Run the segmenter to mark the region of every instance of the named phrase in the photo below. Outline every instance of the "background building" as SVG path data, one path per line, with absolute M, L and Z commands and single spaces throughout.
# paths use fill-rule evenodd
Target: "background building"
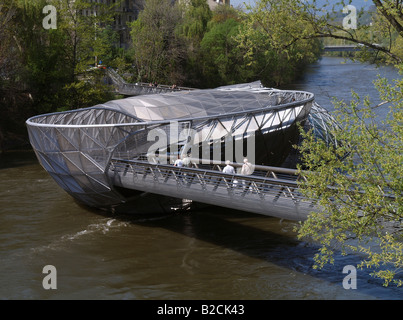
M 144 7 L 145 0 L 122 0 L 124 1 L 116 0 L 89 0 L 92 2 L 102 4 L 111 5 L 115 4 L 115 15 L 112 24 L 113 29 L 119 33 L 119 41 L 116 46 L 126 48 L 130 45 L 130 31 L 128 26 L 128 22 L 129 23 L 136 20 L 140 12 Z M 97 15 L 98 7 L 94 7 L 82 10 L 81 14 L 85 16 Z
M 130 43 L 130 30 L 128 26 L 128 23 L 135 21 L 138 17 L 140 11 L 143 10 L 145 1 L 143 0 L 124 0 L 117 6 L 116 10 L 116 14 L 114 18 L 113 26 L 116 31 L 118 31 L 120 38 L 119 47 L 127 48 Z M 103 1 L 116 2 L 116 0 L 105 0 Z

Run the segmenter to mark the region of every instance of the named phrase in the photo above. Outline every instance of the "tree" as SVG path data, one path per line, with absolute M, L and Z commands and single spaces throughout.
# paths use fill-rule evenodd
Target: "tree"
M 188 39 L 190 44 L 194 47 L 198 47 L 207 29 L 208 24 L 212 17 L 212 13 L 208 5 L 206 0 L 192 0 L 185 3 L 183 10 L 184 10 L 184 18 L 182 23 L 180 27 L 182 34 Z
M 239 32 L 242 23 L 230 18 L 219 22 L 211 21 L 209 31 L 205 34 L 201 43 L 201 48 L 202 58 L 200 63 L 203 68 L 203 73 L 206 85 L 212 87 L 216 87 L 220 85 L 239 83 L 248 81 L 253 75 L 253 70 L 247 66 L 243 59 L 244 51 L 239 48 L 235 39 Z
M 320 50 L 320 44 L 317 39 L 304 36 L 312 33 L 311 27 L 302 17 L 303 7 L 298 4 L 298 1 L 286 0 L 261 0 L 253 7 L 249 7 L 249 11 L 244 14 L 244 27 L 237 38 L 240 48 L 246 50 L 245 59 L 248 63 L 250 67 L 256 71 L 256 75 L 268 86 L 280 86 L 283 84 L 288 83 L 302 72 L 305 66 L 317 60 Z
M 376 9 L 371 18 L 371 23 L 360 23 L 360 18 L 366 13 L 363 11 L 353 12 L 350 6 L 353 0 L 345 1 L 320 1 L 321 6 L 317 0 L 308 1 L 300 0 L 283 0 L 279 1 L 269 0 L 259 0 L 255 6 L 249 8 L 251 12 L 249 25 L 251 26 L 245 35 L 247 45 L 254 45 L 248 39 L 253 33 L 253 28 L 258 27 L 268 38 L 269 43 L 273 48 L 286 53 L 297 43 L 308 40 L 319 39 L 338 39 L 350 43 L 360 45 L 361 51 L 358 55 L 364 60 L 374 57 L 379 58 L 383 56 L 383 60 L 394 63 L 402 63 L 402 56 L 398 53 L 403 50 L 401 42 L 403 26 L 403 0 L 372 0 Z M 346 10 L 353 15 L 352 19 L 357 20 L 359 24 L 345 27 L 341 21 L 337 19 Z M 250 55 L 257 46 L 250 48 Z M 348 16 L 344 17 L 348 20 Z
M 340 12 L 350 4 L 354 3 L 351 1 L 341 2 L 333 6 L 331 10 L 327 9 L 327 14 L 320 17 L 317 12 L 325 9 L 316 7 L 316 0 L 312 3 L 307 19 L 313 27 L 313 32 L 311 36 L 315 37 L 326 38 L 340 39 L 349 43 L 361 45 L 363 55 L 361 60 L 368 60 L 369 57 L 384 57 L 384 60 L 394 63 L 402 63 L 402 56 L 396 53 L 396 46 L 395 39 L 403 37 L 403 9 L 401 0 L 372 0 L 376 9 L 371 17 L 372 21 L 366 24 L 360 23 L 354 28 L 347 28 L 341 24 L 335 21 L 330 17 L 336 12 Z M 362 11 L 357 13 L 357 20 L 365 13 Z
M 88 69 L 90 65 L 97 64 L 99 59 L 103 59 L 101 55 L 105 54 L 110 56 L 116 41 L 117 34 L 110 27 L 112 23 L 116 6 L 120 4 L 121 0 L 115 1 L 110 4 L 86 0 L 77 0 L 73 1 L 67 0 L 54 0 L 51 2 L 56 7 L 58 14 L 57 30 L 63 34 L 65 43 L 64 42 L 65 58 L 67 62 L 65 66 L 71 72 L 71 81 L 77 80 L 77 76 Z
M 23 122 L 26 118 L 40 112 L 53 112 L 52 105 L 58 102 L 57 97 L 68 75 L 63 67 L 63 52 L 61 36 L 59 30 L 45 30 L 42 25 L 43 16 L 42 9 L 47 4 L 45 0 L 31 1 L 7 1 L 3 2 L 1 10 L 1 50 L 0 77 L 1 105 L 0 128 L 8 144 L 12 140 L 20 140 L 20 136 L 26 135 L 26 128 Z
M 112 99 L 113 95 L 107 86 L 101 83 L 102 75 L 98 72 L 93 71 L 90 67 L 97 64 L 102 59 L 106 62 L 113 60 L 114 47 L 116 40 L 116 34 L 110 27 L 115 6 L 121 2 L 109 4 L 99 3 L 86 0 L 71 1 L 67 0 L 56 0 L 51 2 L 57 10 L 58 16 L 56 30 L 41 30 L 42 33 L 58 35 L 45 48 L 56 45 L 58 40 L 59 55 L 53 59 L 45 58 L 48 65 L 54 66 L 55 74 L 66 75 L 61 81 L 58 92 L 52 95 L 48 105 L 48 111 L 71 109 L 87 107 Z M 54 81 L 54 77 L 40 69 L 39 76 L 43 78 L 44 88 Z M 40 102 L 41 111 L 36 113 L 43 113 L 44 102 Z M 33 54 L 40 54 L 40 50 L 36 49 Z
M 71 73 L 68 67 L 65 50 L 65 38 L 62 30 L 57 28 L 47 30 L 43 28 L 42 22 L 45 16 L 42 11 L 47 2 L 43 0 L 35 1 L 20 1 L 18 7 L 18 12 L 15 17 L 16 21 L 13 32 L 15 42 L 19 48 L 21 61 L 23 68 L 19 73 L 19 77 L 21 78 L 24 85 L 32 97 L 34 113 L 44 113 L 54 111 L 54 105 L 59 103 L 58 97 L 66 81 L 69 81 Z
M 12 1 L 4 1 L 0 6 L 0 43 L 2 44 L 0 48 L 0 81 L 5 81 L 3 80 L 8 79 L 15 69 L 17 60 L 14 53 L 18 48 L 12 46 L 13 40 L 13 33 L 12 33 L 14 22 L 12 17 L 16 14 L 17 8 L 12 5 Z M 11 58 L 14 56 L 14 59 Z
M 98 78 L 98 74 L 87 72 L 90 64 L 95 62 L 94 55 L 99 54 L 113 55 L 112 43 L 113 39 L 107 27 L 111 17 L 110 9 L 113 5 L 105 5 L 85 0 L 68 1 L 24 0 L 3 0 L 0 6 L 0 135 L 7 141 L 15 140 L 26 141 L 26 134 L 25 119 L 36 114 L 53 112 L 61 108 L 74 108 L 87 106 L 108 100 L 113 97 L 106 87 L 97 85 L 89 90 L 89 83 Z M 49 4 L 53 4 L 57 11 L 57 23 L 55 29 L 46 29 L 42 23 L 46 16 L 43 11 L 44 7 Z M 72 97 L 78 97 L 79 105 L 72 102 Z
M 321 5 L 315 0 L 307 2 L 302 0 L 287 0 L 288 4 L 290 8 L 299 18 L 311 27 L 300 33 L 295 33 L 290 28 L 285 31 L 290 34 L 293 42 L 295 42 L 303 39 L 324 38 L 340 39 L 349 43 L 360 45 L 364 52 L 363 59 L 368 60 L 369 55 L 374 56 L 384 56 L 386 60 L 396 63 L 402 63 L 402 55 L 396 54 L 396 46 L 395 39 L 403 37 L 403 0 L 374 0 L 372 1 L 376 9 L 372 17 L 372 22 L 367 24 L 359 23 L 359 18 L 364 14 L 364 11 L 352 11 L 349 5 L 354 4 L 352 0 L 336 2 L 326 1 Z M 335 18 L 343 11 L 356 16 L 352 17 L 357 20 L 358 24 L 355 26 L 345 26 Z
M 173 4 L 167 0 L 147 0 L 143 11 L 139 14 L 138 19 L 131 24 L 131 33 L 133 44 L 134 57 L 133 58 L 137 69 L 138 81 L 154 82 L 165 83 L 165 84 L 182 82 L 182 63 L 185 59 L 186 49 L 184 45 L 184 40 L 176 30 L 182 19 L 182 14 L 178 4 Z
M 208 24 L 212 16 L 212 12 L 206 0 L 192 0 L 184 2 L 181 6 L 181 8 L 184 17 L 178 27 L 178 33 L 184 40 L 186 48 L 186 59 L 184 62 L 183 75 L 187 85 L 194 87 L 206 87 L 205 79 L 203 77 L 202 59 L 203 59 L 200 46 L 205 33 L 207 32 Z
M 107 26 L 97 31 L 97 40 L 94 45 L 94 50 L 93 54 L 97 57 L 98 62 L 102 61 L 102 64 L 109 66 L 109 65 L 113 65 L 118 54 L 118 49 L 116 46 L 119 40 L 119 35 L 109 24 Z
M 321 209 L 310 214 L 299 230 L 299 238 L 309 238 L 321 244 L 321 248 L 315 258 L 317 267 L 321 267 L 328 262 L 332 262 L 335 250 L 340 250 L 344 255 L 348 250 L 365 253 L 359 267 L 374 268 L 373 275 L 384 280 L 384 284 L 388 285 L 392 281 L 398 285 L 403 285 L 402 280 L 396 277 L 403 268 L 403 241 L 402 232 L 403 210 L 403 169 L 401 165 L 403 161 L 403 80 L 396 80 L 392 85 L 384 79 L 377 79 L 376 85 L 383 103 L 381 107 L 389 106 L 389 113 L 387 119 L 379 119 L 375 109 L 381 105 L 373 106 L 366 97 L 363 101 L 355 94 L 351 105 L 341 102 L 336 103 L 337 121 L 340 125 L 340 129 L 329 133 L 336 137 L 338 144 L 329 146 L 324 141 L 316 139 L 311 133 L 304 134 L 305 139 L 300 149 L 303 159 L 304 168 L 300 166 L 300 173 L 306 178 L 306 182 L 301 184 L 301 189 L 307 197 L 317 199 Z
M 14 40 L 15 21 L 14 17 L 17 13 L 17 8 L 11 0 L 5 0 L 0 5 L 0 92 L 0 152 L 7 147 L 6 143 L 9 138 L 9 130 L 17 127 L 14 119 L 14 115 L 19 113 L 19 106 L 21 102 L 25 103 L 29 106 L 30 102 L 29 96 L 25 95 L 22 89 L 21 82 L 18 76 L 23 67 L 20 55 L 20 50 Z
M 310 214 L 297 230 L 300 239 L 308 238 L 319 244 L 320 249 L 315 257 L 316 267 L 321 267 L 333 260 L 335 250 L 340 249 L 344 255 L 350 250 L 363 252 L 364 256 L 359 266 L 376 269 L 372 274 L 383 279 L 386 286 L 392 281 L 401 286 L 403 282 L 397 277 L 403 266 L 402 222 L 403 216 L 402 198 L 403 192 L 402 174 L 403 150 L 402 144 L 403 100 L 403 83 L 400 78 L 392 84 L 381 78 L 376 83 L 382 102 L 382 109 L 389 105 L 390 111 L 387 119 L 383 121 L 378 120 L 375 110 L 377 106 L 371 106 L 371 102 L 354 94 L 355 100 L 349 105 L 342 102 L 336 103 L 336 118 L 342 130 L 331 130 L 330 134 L 336 137 L 338 143 L 330 146 L 324 141 L 316 139 L 312 132 L 300 132 L 305 139 L 299 148 L 302 156 L 302 163 L 299 167 L 300 173 L 307 179 L 299 185 L 305 196 L 318 201 L 318 210 Z M 375 29 L 369 25 L 357 25 L 357 29 L 348 29 L 335 19 L 336 7 L 327 6 L 319 8 L 316 1 L 288 0 L 261 0 L 251 11 L 248 28 L 240 40 L 241 45 L 249 46 L 248 54 L 252 60 L 258 50 L 265 50 L 261 43 L 267 43 L 270 48 L 266 53 L 280 55 L 285 53 L 288 59 L 294 55 L 300 56 L 298 49 L 301 42 L 309 48 L 307 40 L 328 38 L 346 40 L 372 50 L 364 50 L 360 57 L 363 61 L 372 61 L 374 55 L 383 56 L 384 61 L 392 62 L 403 72 L 403 58 L 401 46 L 403 39 L 401 32 L 402 20 L 402 1 L 381 0 L 373 0 L 377 10 L 372 22 L 379 28 Z M 340 2 L 342 9 L 349 3 Z M 328 11 L 320 12 L 324 7 Z
M 385 286 L 392 282 L 402 286 L 402 280 L 397 277 L 403 266 L 402 221 L 403 217 L 402 194 L 403 196 L 402 169 L 399 164 L 403 161 L 402 131 L 403 117 L 403 81 L 399 79 L 390 84 L 384 79 L 377 79 L 376 85 L 383 103 L 378 106 L 371 106 L 371 102 L 354 94 L 355 99 L 350 105 L 336 101 L 337 119 L 342 129 L 332 133 L 340 143 L 335 146 L 330 146 L 314 138 L 313 134 L 307 134 L 301 148 L 303 163 L 307 170 L 302 172 L 307 180 L 301 187 L 306 196 L 317 199 L 322 210 L 311 214 L 299 230 L 299 238 L 308 237 L 321 244 L 321 248 L 316 256 L 317 267 L 332 261 L 335 249 L 340 248 L 344 255 L 348 250 L 363 252 L 365 256 L 358 266 L 363 267 L 374 268 L 372 275 L 383 279 Z M 371 48 L 359 56 L 364 61 L 372 61 L 373 55 L 384 55 L 384 61 L 393 63 L 403 72 L 403 53 L 399 47 L 403 40 L 402 32 L 402 1 L 374 1 L 377 11 L 373 18 L 373 25 L 376 29 L 371 30 L 371 26 L 360 26 L 356 29 L 346 29 L 329 20 L 329 14 L 322 18 L 307 12 L 305 20 L 310 22 L 312 32 L 295 38 L 297 42 L 300 38 L 319 37 L 327 37 L 346 40 Z M 385 108 L 390 106 L 387 120 L 380 120 L 376 113 L 377 107 Z M 376 36 L 369 31 L 376 30 Z

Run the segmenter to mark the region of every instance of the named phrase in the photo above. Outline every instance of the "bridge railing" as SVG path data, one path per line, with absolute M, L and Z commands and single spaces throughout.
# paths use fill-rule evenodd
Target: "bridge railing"
M 227 174 L 213 168 L 215 166 L 222 166 L 222 164 L 212 164 L 210 169 L 205 168 L 187 167 L 178 167 L 168 164 L 153 164 L 145 161 L 133 160 L 125 160 L 113 159 L 109 170 L 115 175 L 127 175 L 129 172 L 132 176 L 133 182 L 138 181 L 138 183 L 129 184 L 135 188 L 143 184 L 146 179 L 153 181 L 162 189 L 164 184 L 172 184 L 184 190 L 195 189 L 200 190 L 209 194 L 213 193 L 229 196 L 228 201 L 235 195 L 249 198 L 254 197 L 260 200 L 264 200 L 268 196 L 272 201 L 281 198 L 286 198 L 291 200 L 296 204 L 303 200 L 309 202 L 313 207 L 316 202 L 310 199 L 306 199 L 298 190 L 298 176 L 292 175 L 297 170 L 260 166 L 256 166 L 256 170 L 264 173 L 264 175 L 251 175 Z M 186 191 L 184 191 L 182 196 L 186 197 Z
M 293 181 L 297 181 L 301 179 L 305 179 L 303 176 L 299 175 L 298 170 L 290 168 L 277 167 L 269 166 L 257 165 L 253 165 L 253 176 L 256 176 L 266 178 L 283 179 Z M 194 158 L 189 157 L 190 166 L 188 167 L 192 168 L 216 171 L 218 172 L 222 172 L 224 167 L 228 164 L 222 161 L 206 159 Z M 159 155 L 158 160 L 164 160 L 163 164 L 167 163 L 173 165 L 178 156 L 164 155 Z M 153 163 L 148 157 L 146 153 L 138 156 L 135 160 L 137 161 Z M 239 170 L 243 165 L 242 163 L 230 162 L 229 164 L 235 168 Z M 112 159 L 117 161 L 121 161 L 121 159 Z M 151 159 L 155 161 L 155 157 Z
M 159 84 L 156 86 L 153 87 L 155 88 L 167 89 L 173 91 L 177 91 L 186 90 L 184 91 L 196 90 L 195 88 L 179 86 L 173 86 L 161 84 Z M 134 85 L 136 85 L 146 87 L 152 87 L 154 86 L 152 84 L 141 82 L 139 82 Z
M 314 198 L 308 198 L 301 193 L 299 179 L 306 179 L 297 175 L 297 170 L 284 168 L 257 166 L 254 175 L 228 174 L 219 170 L 224 164 L 215 163 L 206 168 L 186 167 L 178 167 L 168 164 L 155 164 L 144 161 L 134 160 L 125 160 L 113 159 L 109 171 L 109 177 L 120 186 L 133 189 L 201 202 L 270 215 L 293 220 L 302 220 L 319 206 L 318 199 Z M 337 186 L 329 186 L 327 187 L 337 192 Z M 383 194 L 387 198 L 393 200 L 393 195 Z M 365 191 L 353 189 L 350 191 L 361 193 Z M 234 168 L 241 164 L 233 164 Z
M 155 85 L 147 83 L 140 82 L 136 83 L 129 83 L 124 80 L 114 69 L 108 68 L 106 72 L 116 87 L 117 91 L 122 94 L 133 95 L 151 94 L 160 93 L 164 93 L 178 91 L 186 91 L 195 90 L 194 88 L 163 85 L 159 84 L 155 86 Z

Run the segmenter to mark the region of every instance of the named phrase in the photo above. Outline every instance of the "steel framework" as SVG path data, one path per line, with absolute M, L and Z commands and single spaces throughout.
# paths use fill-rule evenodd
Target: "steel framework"
M 243 144 L 256 138 L 256 152 L 252 156 L 255 164 L 272 165 L 284 160 L 287 155 L 285 145 L 295 138 L 297 122 L 305 122 L 316 129 L 322 138 L 328 139 L 327 130 L 333 124 L 330 115 L 314 102 L 314 95 L 308 92 L 286 91 L 264 88 L 259 82 L 207 90 L 197 90 L 138 96 L 109 102 L 89 108 L 36 116 L 26 120 L 30 141 L 40 162 L 59 185 L 77 200 L 89 206 L 98 207 L 111 207 L 125 203 L 127 199 L 117 190 L 116 186 L 142 191 L 158 193 L 158 188 L 146 189 L 148 179 L 128 180 L 121 169 L 128 164 L 134 178 L 140 169 L 154 174 L 152 181 L 160 177 L 178 177 L 178 171 L 168 164 L 154 164 L 150 157 L 150 150 L 157 139 L 150 139 L 150 134 L 157 133 L 166 137 L 167 148 L 158 148 L 159 156 L 167 155 L 171 158 L 186 149 L 194 154 L 206 144 L 208 153 L 198 153 L 199 158 L 221 162 L 229 154 L 222 151 L 218 159 L 213 156 L 228 137 Z M 294 216 L 300 218 L 300 207 L 310 208 L 311 202 L 294 201 L 299 198 L 294 181 L 281 185 L 285 181 L 253 176 L 238 178 L 240 182 L 251 183 L 255 198 L 259 199 L 261 208 L 269 209 L 270 205 L 264 206 L 265 192 L 275 200 L 272 192 L 288 194 L 294 202 Z M 193 168 L 193 172 L 186 172 L 188 178 L 191 173 L 197 178 L 186 188 L 190 193 L 186 198 L 208 203 L 212 193 L 223 188 L 222 183 L 215 187 L 209 182 L 219 178 L 226 186 L 234 182 L 227 178 L 220 178 L 221 172 L 210 169 L 202 173 Z M 221 202 L 228 204 L 235 203 L 228 192 L 221 191 L 220 196 Z M 182 197 L 167 184 L 162 194 L 174 197 Z M 263 213 L 262 209 L 254 209 L 252 200 L 246 210 Z M 198 136 L 198 141 L 190 139 L 190 132 Z M 288 207 L 286 217 L 292 217 Z M 216 177 L 209 180 L 204 177 Z M 280 209 L 275 215 L 280 216 Z

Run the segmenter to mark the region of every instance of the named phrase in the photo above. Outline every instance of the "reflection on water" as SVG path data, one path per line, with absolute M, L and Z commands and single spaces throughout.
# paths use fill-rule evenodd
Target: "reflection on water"
M 381 287 L 382 282 L 368 276 L 366 270 L 358 270 L 357 290 L 345 290 L 341 284 L 345 276 L 342 272 L 344 266 L 357 264 L 357 257 L 337 255 L 335 264 L 320 271 L 312 270 L 314 247 L 298 240 L 293 230 L 297 223 L 227 209 L 211 208 L 195 212 L 186 212 L 168 215 L 114 215 L 81 207 L 53 181 L 39 165 L 32 152 L 14 152 L 0 155 L 0 256 L 2 268 L 0 279 L 0 299 L 402 299 L 401 289 Z M 43 275 L 42 270 L 45 265 L 54 265 L 57 270 L 57 290 L 44 290 L 42 286 Z M 322 71 L 321 64 L 313 67 L 312 76 L 329 83 L 329 79 L 319 75 Z M 310 84 L 309 76 L 305 81 Z

